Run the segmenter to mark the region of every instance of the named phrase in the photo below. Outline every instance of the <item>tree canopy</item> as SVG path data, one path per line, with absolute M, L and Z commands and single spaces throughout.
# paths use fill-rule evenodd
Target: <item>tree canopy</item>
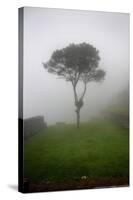
M 76 85 L 78 81 L 82 81 L 86 83 L 92 81 L 98 81 L 103 80 L 105 73 L 102 69 L 98 69 L 97 70 L 100 59 L 99 55 L 99 51 L 91 45 L 86 43 L 83 43 L 79 44 L 71 44 L 63 49 L 54 51 L 50 59 L 47 63 L 43 63 L 44 67 L 48 70 L 48 72 L 55 74 L 61 77 L 66 79 L 66 81 L 71 81 L 73 85 Z

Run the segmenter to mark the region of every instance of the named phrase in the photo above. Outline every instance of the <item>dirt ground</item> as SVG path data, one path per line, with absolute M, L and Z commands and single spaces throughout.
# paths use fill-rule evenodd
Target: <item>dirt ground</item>
M 74 180 L 73 181 L 58 183 L 43 183 L 37 184 L 30 182 L 26 192 L 39 192 L 56 191 L 70 190 L 87 189 L 101 188 L 112 187 L 124 187 L 129 186 L 129 178 L 127 177 L 116 177 L 118 178 L 113 177 L 112 178 L 108 178 L 92 179 Z

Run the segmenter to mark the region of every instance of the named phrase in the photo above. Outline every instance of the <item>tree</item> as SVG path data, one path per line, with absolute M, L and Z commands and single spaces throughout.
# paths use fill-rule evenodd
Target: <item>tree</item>
M 87 43 L 83 43 L 79 44 L 71 44 L 65 48 L 58 50 L 54 51 L 50 59 L 47 63 L 43 63 L 44 68 L 48 70 L 48 72 L 55 74 L 62 78 L 63 78 L 67 81 L 71 82 L 73 89 L 74 93 L 74 97 L 76 109 L 77 121 L 77 126 L 79 129 L 80 121 L 80 111 L 84 103 L 83 100 L 86 92 L 87 86 L 88 83 L 92 81 L 99 81 L 97 82 L 104 80 L 105 75 L 105 71 L 101 69 L 97 69 L 99 65 L 100 58 L 99 55 L 99 51 L 91 45 Z M 77 90 L 77 85 L 79 81 L 82 81 L 84 85 L 83 92 L 80 97 L 79 95 L 78 97 Z

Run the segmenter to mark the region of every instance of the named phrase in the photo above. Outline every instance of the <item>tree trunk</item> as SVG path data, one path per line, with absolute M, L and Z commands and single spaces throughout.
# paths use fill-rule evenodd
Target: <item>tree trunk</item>
M 77 110 L 76 115 L 77 113 L 77 128 L 79 128 L 80 124 L 80 110 Z

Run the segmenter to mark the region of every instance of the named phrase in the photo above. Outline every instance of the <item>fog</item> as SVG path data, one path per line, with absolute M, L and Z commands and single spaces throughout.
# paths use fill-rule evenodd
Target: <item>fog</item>
M 87 90 L 84 101 L 84 105 L 81 111 L 81 121 L 87 121 L 96 115 L 108 105 L 109 105 L 112 99 L 125 89 L 128 89 L 129 75 L 129 14 L 83 11 L 54 9 L 34 8 L 26 7 L 24 10 L 24 118 L 27 118 L 39 115 L 43 115 L 48 124 L 52 124 L 59 122 L 74 123 L 76 119 L 75 111 L 73 90 L 70 82 L 60 79 L 55 75 L 48 73 L 43 67 L 42 62 L 47 62 L 50 58 L 51 55 L 54 50 L 63 48 L 72 43 L 80 43 L 84 42 L 89 43 L 98 49 L 101 60 L 98 66 L 106 71 L 105 80 L 101 83 L 90 82 L 87 86 Z M 82 84 L 79 84 L 79 93 L 81 92 Z

